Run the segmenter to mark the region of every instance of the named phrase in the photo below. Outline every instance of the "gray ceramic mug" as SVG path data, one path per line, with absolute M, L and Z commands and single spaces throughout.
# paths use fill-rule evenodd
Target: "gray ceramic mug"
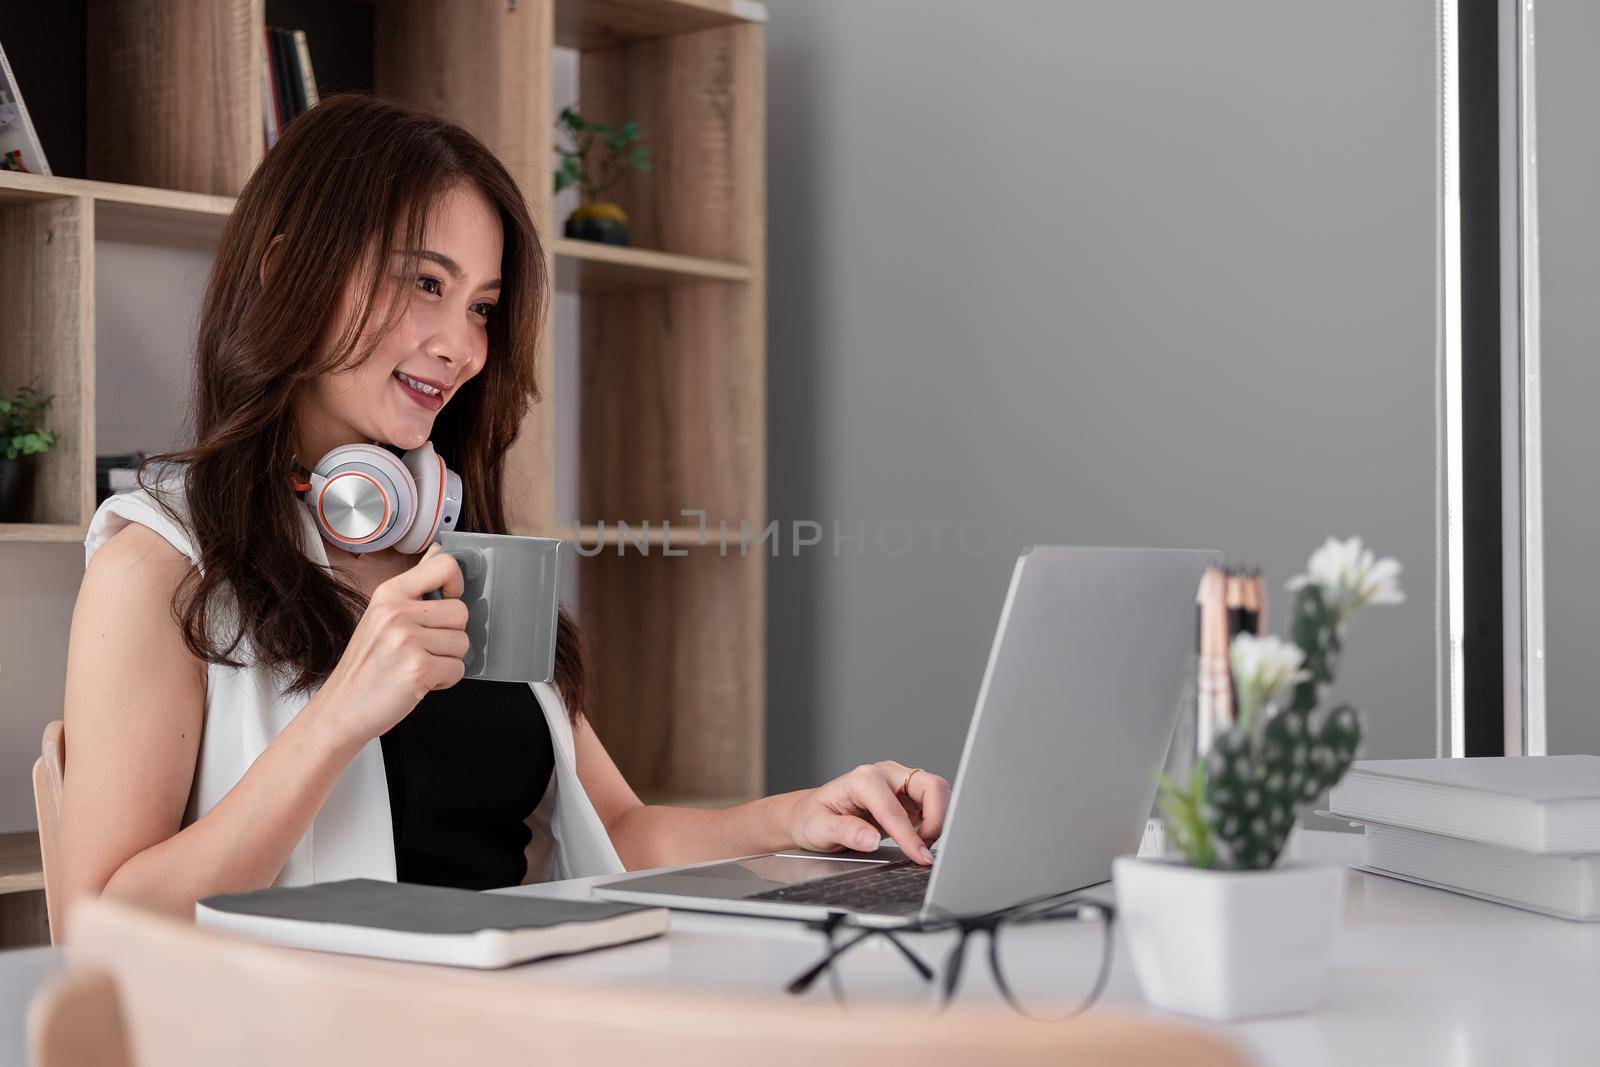
M 470 610 L 466 630 L 471 645 L 464 659 L 466 678 L 519 682 L 543 682 L 554 678 L 561 539 L 451 531 L 436 535 L 442 550 L 456 559 L 465 583 L 461 598 Z M 441 589 L 424 594 L 424 599 L 444 599 Z

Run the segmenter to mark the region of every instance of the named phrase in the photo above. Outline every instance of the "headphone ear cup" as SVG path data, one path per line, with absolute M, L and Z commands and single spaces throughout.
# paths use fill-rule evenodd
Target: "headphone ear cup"
M 389 451 L 374 445 L 358 443 L 336 447 L 319 461 L 314 471 L 323 480 L 306 502 L 322 535 L 329 542 L 354 553 L 376 552 L 394 544 L 408 533 L 418 512 L 416 487 L 408 468 Z
M 447 488 L 451 474 L 433 448 L 430 441 L 406 453 L 402 461 L 415 487 L 417 503 L 415 519 L 406 533 L 396 543 L 396 550 L 407 555 L 421 552 L 442 527 L 448 529 L 454 527 L 454 515 L 447 527 L 443 525 L 447 515 Z

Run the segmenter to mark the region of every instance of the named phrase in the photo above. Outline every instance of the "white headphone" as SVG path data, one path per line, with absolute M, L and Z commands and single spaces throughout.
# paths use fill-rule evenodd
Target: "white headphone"
M 398 458 L 383 446 L 363 443 L 340 445 L 324 455 L 310 472 L 296 462 L 297 471 L 305 477 L 291 476 L 291 484 L 301 496 L 324 540 L 352 553 L 376 552 L 392 546 L 405 555 L 420 553 L 440 531 L 454 530 L 462 505 L 462 485 L 459 475 L 449 469 L 429 441 Z

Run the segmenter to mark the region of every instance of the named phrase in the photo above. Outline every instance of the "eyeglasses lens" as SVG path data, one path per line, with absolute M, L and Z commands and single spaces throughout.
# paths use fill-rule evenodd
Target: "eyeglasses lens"
M 1105 953 L 1111 949 L 1107 913 L 1090 906 L 1074 916 L 1029 917 L 1000 923 L 995 929 L 991 961 L 1000 990 L 1018 1011 L 1033 1018 L 1050 1019 L 1066 1018 L 1085 1008 L 1099 992 Z M 968 983 L 976 980 L 983 969 L 976 959 L 968 960 Z

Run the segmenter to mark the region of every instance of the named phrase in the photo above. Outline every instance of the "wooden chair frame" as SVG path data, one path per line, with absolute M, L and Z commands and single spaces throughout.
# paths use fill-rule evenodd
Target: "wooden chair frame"
M 45 885 L 45 895 L 51 943 L 60 944 L 63 936 L 58 916 L 60 900 L 60 819 L 64 778 L 64 722 L 59 719 L 49 722 L 43 732 L 40 757 L 33 766 L 32 777 L 41 856 Z

